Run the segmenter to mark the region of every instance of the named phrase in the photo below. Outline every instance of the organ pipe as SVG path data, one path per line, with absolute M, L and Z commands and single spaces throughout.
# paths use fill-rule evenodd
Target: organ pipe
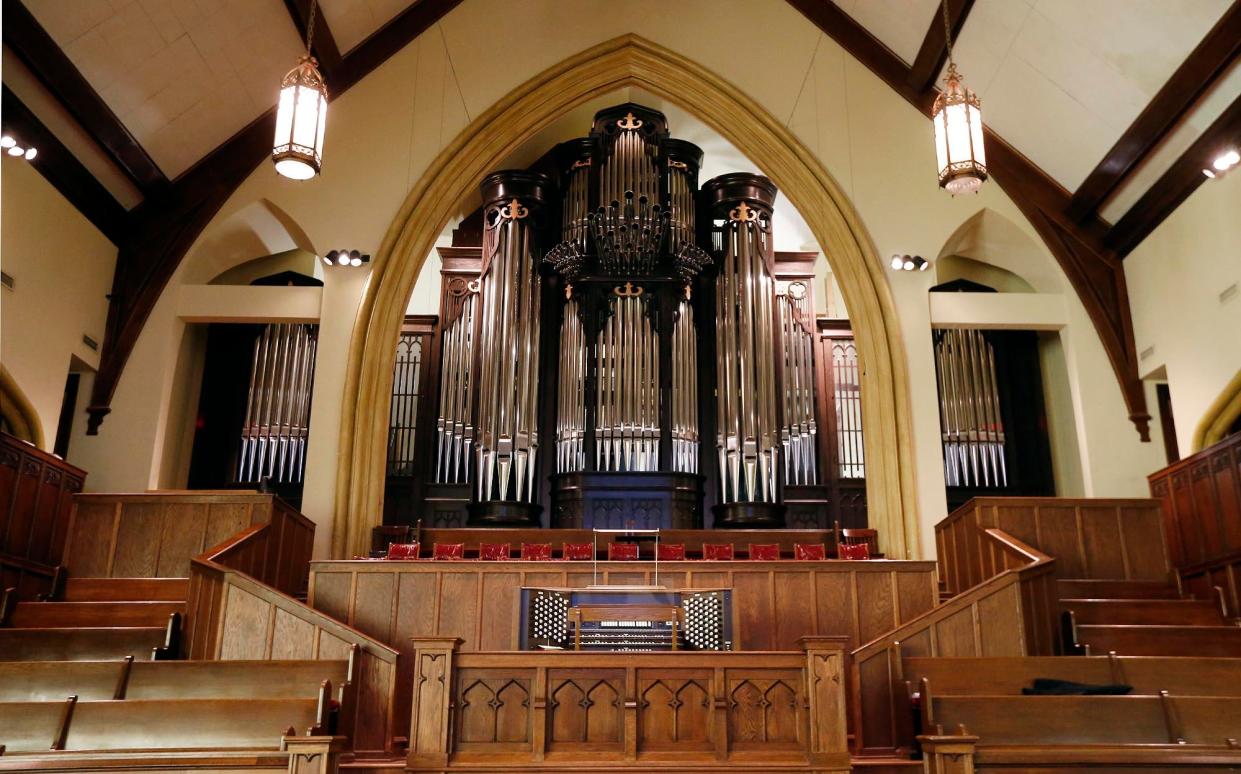
M 313 325 L 290 323 L 268 324 L 255 342 L 236 481 L 240 483 L 257 483 L 266 479 L 281 483 L 299 483 L 303 478 L 318 329 Z
M 559 379 L 557 417 L 557 473 L 585 470 L 585 455 L 587 355 L 585 334 L 577 301 L 570 297 L 565 306 L 560 335 L 561 356 L 558 374 Z
M 464 483 L 470 480 L 470 462 L 475 430 L 472 419 L 474 379 L 473 375 L 475 315 L 478 299 L 479 283 L 457 280 L 452 309 L 456 316 L 447 322 L 442 333 L 441 378 L 439 401 L 439 413 L 436 426 L 437 457 L 434 481 L 438 483 Z
M 688 299 L 682 299 L 678 304 L 673 331 L 672 367 L 673 371 L 672 400 L 672 448 L 673 452 L 672 469 L 678 472 L 696 474 L 698 470 L 699 439 L 697 377 L 697 337 L 694 321 L 693 307 Z
M 816 443 L 817 431 L 815 416 L 814 373 L 813 363 L 814 317 L 810 308 L 806 285 L 795 281 L 787 284 L 776 296 L 776 303 L 779 314 L 783 380 L 781 441 L 783 449 L 785 482 L 797 485 L 812 485 L 817 483 Z
M 935 331 L 935 357 L 940 400 L 941 434 L 944 452 L 946 482 L 948 486 L 1007 487 L 1004 428 L 1001 417 L 993 347 L 980 330 L 950 328 Z
M 720 355 L 717 361 L 717 442 L 723 503 L 748 502 L 777 503 L 780 450 L 775 368 L 774 283 L 772 274 L 771 209 L 776 193 L 775 185 L 761 176 L 739 173 L 717 177 L 703 186 L 712 205 L 713 237 L 719 273 L 716 282 L 716 324 Z
M 532 503 L 538 447 L 537 407 L 541 286 L 537 256 L 537 222 L 551 181 L 544 175 L 521 172 L 500 172 L 487 177 L 481 186 L 485 204 L 481 291 L 483 300 L 480 351 L 481 366 L 477 430 L 477 497 L 479 502 L 503 501 Z
M 596 341 L 597 378 L 596 403 L 597 430 L 596 469 L 603 471 L 655 471 L 659 469 L 659 382 L 657 370 L 659 359 L 659 340 L 651 322 L 643 287 L 627 283 L 622 287 L 615 287 L 608 303 L 608 314 Z

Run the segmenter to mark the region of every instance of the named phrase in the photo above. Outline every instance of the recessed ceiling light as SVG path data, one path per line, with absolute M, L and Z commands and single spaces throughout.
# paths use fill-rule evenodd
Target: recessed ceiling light
M 19 146 L 14 145 L 8 148 L 8 154 L 12 156 L 20 156 L 24 154 L 25 150 Z
M 14 138 L 5 134 L 4 136 L 0 137 L 0 148 L 8 148 L 13 146 L 17 143 Z
M 32 147 L 26 150 L 24 156 L 26 160 L 32 160 L 36 157 L 37 153 L 37 149 Z

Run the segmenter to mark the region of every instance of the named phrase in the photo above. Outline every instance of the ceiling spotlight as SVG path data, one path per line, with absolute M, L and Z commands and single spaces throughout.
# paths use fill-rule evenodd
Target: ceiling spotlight
M 893 270 L 904 271 L 924 271 L 929 268 L 930 262 L 920 256 L 902 255 L 893 255 L 889 264 Z
M 1203 173 L 1206 177 L 1214 179 L 1221 177 L 1241 162 L 1241 153 L 1235 147 L 1220 154 L 1211 162 L 1211 166 L 1203 169 Z
M 26 160 L 32 160 L 36 157 L 37 153 L 37 149 L 33 148 L 26 149 L 24 156 Z
M 13 145 L 8 148 L 8 154 L 12 156 L 21 156 L 25 153 L 25 149 L 17 145 Z
M 364 254 L 357 250 L 350 250 L 343 249 L 329 251 L 323 258 L 324 263 L 329 266 L 348 266 L 357 267 L 369 263 L 370 259 L 370 254 Z
M 16 143 L 14 138 L 8 135 L 3 135 L 5 136 L 0 137 L 0 148 L 8 148 L 13 147 Z

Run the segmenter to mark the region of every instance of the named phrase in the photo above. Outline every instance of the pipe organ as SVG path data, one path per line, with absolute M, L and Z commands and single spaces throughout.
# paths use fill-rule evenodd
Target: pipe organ
M 1008 473 L 1005 458 L 1005 436 L 997 384 L 994 349 L 983 332 L 975 329 L 936 329 L 934 349 L 940 400 L 940 411 L 946 482 L 947 486 L 1004 487 L 1008 486 Z
M 442 306 L 436 417 L 434 482 L 469 485 L 471 524 L 534 524 L 544 520 L 555 527 L 701 527 L 710 504 L 716 526 L 784 526 L 783 487 L 818 482 L 814 380 L 813 307 L 796 288 L 775 282 L 771 222 L 777 190 L 767 178 L 747 173 L 727 174 L 699 186 L 702 149 L 672 137 L 663 113 L 628 103 L 597 112 L 588 136 L 559 144 L 530 170 L 494 172 L 481 183 L 483 224 L 480 276 L 458 304 Z M 554 446 L 540 452 L 540 438 Z
M 317 339 L 317 326 L 297 323 L 267 324 L 254 343 L 249 389 L 242 432 L 238 467 L 235 478 L 236 483 L 259 483 L 266 480 L 278 483 L 300 483 L 303 477 Z

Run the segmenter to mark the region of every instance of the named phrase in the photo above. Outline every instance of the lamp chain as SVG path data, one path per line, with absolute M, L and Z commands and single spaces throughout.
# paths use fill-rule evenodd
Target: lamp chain
M 942 0 L 941 4 L 945 33 L 945 40 L 949 69 L 954 71 L 955 67 L 952 50 L 952 40 L 948 7 L 948 0 Z
M 311 0 L 307 28 L 307 33 L 306 48 L 308 56 L 313 56 L 312 49 L 312 44 L 316 19 L 317 5 L 317 0 Z

